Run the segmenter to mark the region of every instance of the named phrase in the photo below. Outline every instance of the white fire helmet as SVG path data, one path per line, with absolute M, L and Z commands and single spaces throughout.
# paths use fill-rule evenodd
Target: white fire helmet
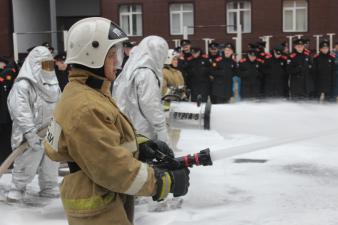
M 104 64 L 106 56 L 111 47 L 115 46 L 118 59 L 118 65 L 115 66 L 120 69 L 123 59 L 123 51 L 122 42 L 128 40 L 127 36 L 121 29 L 121 28 L 108 19 L 100 17 L 92 17 L 90 18 L 83 19 L 74 24 L 70 29 L 68 33 L 67 44 L 67 55 L 66 64 L 78 64 L 87 67 L 95 69 L 102 68 Z
M 172 62 L 172 61 L 174 58 L 179 56 L 179 53 L 172 49 L 169 49 L 168 51 L 168 55 L 166 60 L 165 63 L 166 65 L 170 65 Z

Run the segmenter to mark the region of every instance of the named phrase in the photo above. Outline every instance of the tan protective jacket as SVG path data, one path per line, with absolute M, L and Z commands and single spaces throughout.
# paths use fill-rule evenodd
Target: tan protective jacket
M 71 72 L 70 82 L 66 87 L 55 109 L 53 121 L 48 131 L 45 143 L 45 150 L 49 157 L 56 161 L 62 161 L 75 162 L 81 170 L 66 176 L 61 185 L 61 197 L 70 225 L 76 224 L 127 225 L 133 224 L 127 219 L 127 211 L 124 207 L 126 202 L 126 195 L 153 196 L 156 191 L 156 182 L 154 172 L 152 168 L 134 158 L 138 153 L 138 148 L 133 127 L 125 116 L 121 113 L 112 99 L 109 90 L 110 84 L 108 80 L 101 81 L 101 89 L 95 89 L 86 85 L 89 77 L 97 77 L 87 71 L 76 69 Z
M 184 87 L 184 79 L 182 74 L 180 71 L 169 66 L 165 66 L 163 69 L 163 78 L 162 95 L 170 94 L 169 93 L 169 89 L 170 87 L 179 88 Z

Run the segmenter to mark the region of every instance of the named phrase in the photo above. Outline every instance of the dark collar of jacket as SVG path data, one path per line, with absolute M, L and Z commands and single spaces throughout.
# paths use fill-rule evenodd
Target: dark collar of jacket
M 111 97 L 110 89 L 111 83 L 112 82 L 107 79 L 102 77 L 85 70 L 76 68 L 72 68 L 70 72 L 69 79 L 70 82 L 77 82 L 88 86 L 100 92 L 106 96 Z

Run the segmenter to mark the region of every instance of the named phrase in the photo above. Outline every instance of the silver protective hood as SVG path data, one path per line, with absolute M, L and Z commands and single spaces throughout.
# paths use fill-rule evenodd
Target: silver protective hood
M 26 58 L 24 63 L 16 79 L 16 83 L 17 82 L 23 79 L 28 80 L 34 87 L 38 91 L 40 96 L 47 102 L 56 102 L 58 98 L 59 94 L 58 85 L 58 81 L 56 76 L 55 71 L 48 71 L 42 70 L 41 62 L 44 61 L 53 60 L 53 57 L 47 47 L 39 46 L 33 49 Z
M 132 122 L 138 133 L 142 134 L 153 139 L 159 139 L 168 142 L 165 117 L 161 103 L 161 95 L 162 71 L 168 52 L 168 46 L 166 42 L 163 38 L 156 36 L 149 36 L 142 40 L 138 46 L 134 47 L 131 51 L 130 56 L 122 72 L 115 81 L 112 94 L 122 112 L 127 115 Z
M 152 70 L 156 75 L 158 79 L 162 80 L 162 72 L 163 66 L 166 60 L 168 52 L 168 45 L 166 41 L 162 38 L 158 36 L 148 36 L 142 40 L 138 46 L 136 46 L 131 50 L 129 58 L 126 64 L 122 73 L 124 73 L 128 80 L 133 79 L 134 71 L 139 68 L 147 68 Z

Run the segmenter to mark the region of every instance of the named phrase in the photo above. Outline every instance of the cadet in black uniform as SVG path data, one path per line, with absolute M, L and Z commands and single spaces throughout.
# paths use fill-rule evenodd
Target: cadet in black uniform
M 211 67 L 211 68 L 210 72 L 213 73 L 215 73 L 214 72 L 218 66 L 218 64 L 222 59 L 222 58 L 219 53 L 219 44 L 215 42 L 212 42 L 208 44 L 209 51 L 207 55 L 206 54 L 202 55 L 203 58 L 207 58 L 209 60 L 209 64 Z M 212 74 L 209 76 L 210 80 L 210 86 L 211 102 L 216 105 L 216 101 L 215 96 L 213 96 L 211 92 L 212 92 L 213 80 L 214 80 L 215 74 Z
M 187 74 L 187 79 L 191 93 L 191 100 L 193 101 L 197 101 L 197 96 L 201 94 L 202 100 L 202 102 L 206 102 L 210 93 L 210 83 L 211 69 L 210 64 L 207 57 L 205 55 L 201 56 L 201 49 L 197 48 L 192 48 L 192 59 L 188 61 L 187 70 L 186 68 Z
M 280 44 L 283 48 L 282 54 L 287 57 L 289 56 L 290 52 L 289 51 L 289 47 L 287 42 L 285 41 Z
M 11 146 L 11 138 L 12 122 L 9 113 L 7 105 L 7 98 L 10 91 L 14 83 L 15 78 L 17 77 L 18 71 L 16 64 L 14 62 L 7 64 L 5 68 L 0 72 L 0 147 L 1 145 L 0 152 L 0 165 L 7 158 L 12 151 Z
M 290 56 L 287 62 L 287 70 L 290 76 L 290 90 L 291 98 L 295 100 L 301 100 L 308 99 L 314 91 L 314 84 L 313 77 L 311 73 L 312 64 L 312 60 L 309 52 L 305 50 L 305 40 L 301 39 L 294 40 L 294 51 Z
M 335 56 L 334 54 L 330 54 L 329 43 L 329 42 L 325 40 L 320 43 L 320 53 L 314 57 L 313 64 L 313 73 L 315 81 L 315 86 L 316 96 L 319 97 L 325 97 L 325 100 L 330 100 L 334 95 L 335 88 L 336 82 L 336 73 Z
M 264 87 L 264 96 L 268 98 L 284 98 L 288 96 L 288 74 L 286 70 L 287 57 L 283 55 L 284 47 L 285 46 L 279 45 L 274 47 L 272 54 L 266 54 L 264 62 L 262 68 Z
M 265 59 L 266 55 L 267 56 L 271 54 L 265 52 L 266 44 L 266 42 L 261 40 L 249 45 L 250 50 L 252 50 L 256 51 L 257 61 L 261 63 L 263 63 Z M 259 96 L 256 97 L 263 97 L 264 95 L 264 81 L 262 76 L 261 78 L 260 85 Z M 261 71 L 260 71 L 261 73 L 263 72 Z M 261 67 L 260 70 L 262 69 Z
M 261 70 L 262 62 L 257 56 L 258 52 L 252 49 L 250 50 L 249 50 L 246 57 L 240 60 L 239 67 L 239 75 L 241 79 L 241 97 L 244 99 L 256 98 L 260 97 L 261 81 L 262 77 Z
M 249 45 L 249 49 L 252 50 L 256 51 L 256 55 L 258 59 L 264 60 L 266 55 L 267 55 L 265 51 L 266 43 L 267 42 L 261 41 L 257 41 L 257 42 L 250 44 Z
M 181 53 L 179 58 L 179 62 L 178 66 L 180 70 L 185 70 L 188 63 L 188 61 L 192 59 L 191 48 L 191 44 L 190 40 L 186 40 L 184 39 L 180 41 L 181 49 Z
M 124 44 L 123 45 L 124 57 L 122 63 L 121 68 L 117 68 L 116 77 L 118 77 L 124 67 L 126 63 L 129 58 L 129 56 L 131 49 L 135 46 L 135 42 L 126 41 L 122 43 Z M 111 90 L 113 87 L 113 83 L 112 81 Z
M 232 78 L 236 75 L 237 69 L 237 63 L 234 56 L 234 46 L 230 43 L 224 44 L 224 56 L 218 56 L 215 60 L 212 65 L 211 75 L 212 79 L 211 90 L 211 100 L 213 104 L 220 104 L 229 102 L 229 101 L 232 96 Z
M 208 58 L 211 65 L 213 65 L 214 62 L 215 64 L 216 59 L 220 57 L 219 50 L 219 44 L 215 42 L 213 42 L 208 45 L 209 49 Z
M 135 42 L 134 42 L 127 41 L 123 43 L 124 55 L 123 61 L 122 64 L 122 70 L 124 66 L 129 58 L 130 52 L 133 47 L 135 47 Z
M 64 88 L 68 82 L 69 68 L 69 66 L 65 63 L 66 57 L 66 53 L 62 52 L 54 57 L 55 65 L 55 71 L 56 75 L 59 85 L 61 91 L 63 91 Z
M 313 51 L 310 50 L 310 39 L 308 38 L 304 38 L 303 36 L 304 43 L 304 47 L 305 47 L 304 51 L 308 53 L 312 58 L 313 55 Z
M 193 58 L 191 52 L 191 44 L 190 40 L 186 40 L 184 39 L 180 41 L 181 49 L 178 62 L 178 69 L 181 71 L 185 81 L 185 83 L 190 90 L 190 85 L 187 72 L 187 68 L 189 63 Z

